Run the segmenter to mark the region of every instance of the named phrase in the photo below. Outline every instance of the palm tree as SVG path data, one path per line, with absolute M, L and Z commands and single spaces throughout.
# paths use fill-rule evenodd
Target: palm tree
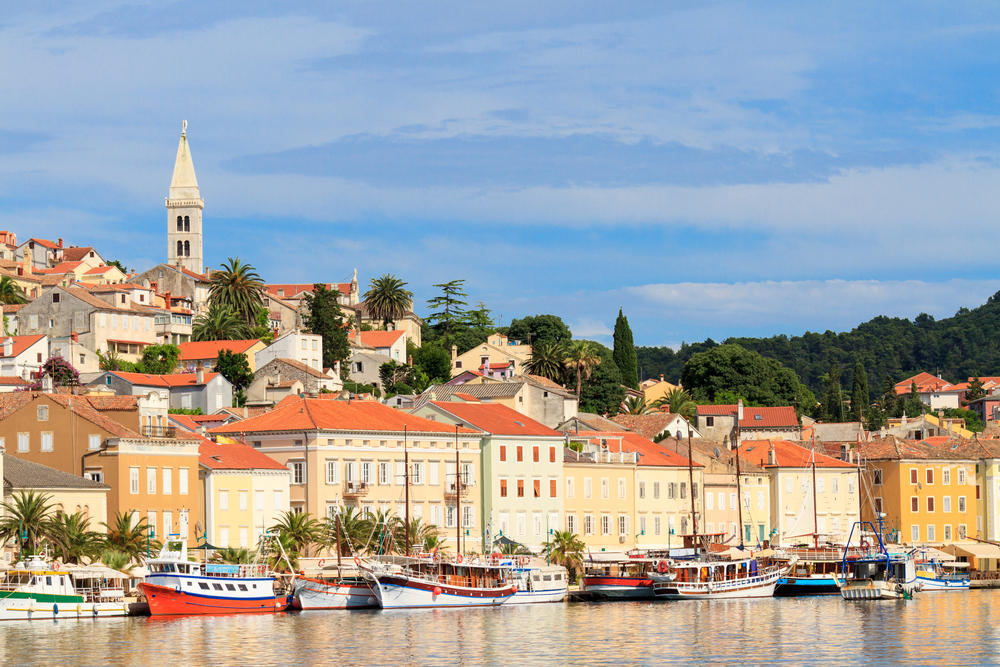
M 247 339 L 250 335 L 250 328 L 229 306 L 214 302 L 210 302 L 208 310 L 196 318 L 192 327 L 192 337 L 194 341 L 235 340 Z
M 46 535 L 54 550 L 56 556 L 60 558 L 64 563 L 78 563 L 84 558 L 90 559 L 99 554 L 103 546 L 103 536 L 89 529 L 89 519 L 80 512 L 70 514 L 59 513 L 54 517 L 50 519 L 46 528 Z
M 601 363 L 601 357 L 595 345 L 589 341 L 576 340 L 571 342 L 566 351 L 566 355 L 563 361 L 564 366 L 568 369 L 575 372 L 576 378 L 576 394 L 579 401 L 583 377 L 589 378 L 594 368 Z
M 523 545 L 517 542 L 511 541 L 503 541 L 498 549 L 498 552 L 504 555 L 531 555 L 531 551 L 529 550 Z
M 413 293 L 405 289 L 407 283 L 389 273 L 384 275 L 370 280 L 370 286 L 364 295 L 365 304 L 370 315 L 373 319 L 381 319 L 385 329 L 389 329 L 389 324 L 401 317 L 411 308 Z
M 622 402 L 621 411 L 623 414 L 636 415 L 642 415 L 649 414 L 655 411 L 655 408 L 647 403 L 645 398 L 641 396 L 629 396 Z
M 113 549 L 108 548 L 101 551 L 99 558 L 104 565 L 115 570 L 124 571 L 130 565 L 132 558 L 126 553 Z
M 325 532 L 322 523 L 307 513 L 298 513 L 290 511 L 285 511 L 280 516 L 278 521 L 270 530 L 278 532 L 279 538 L 283 536 L 287 538 L 292 551 L 307 556 L 309 546 L 315 543 L 324 544 Z
M 697 406 L 690 394 L 686 391 L 679 388 L 675 388 L 666 393 L 663 398 L 659 399 L 657 403 L 668 408 L 671 413 L 678 414 L 690 420 L 694 417 Z
M 249 327 L 254 326 L 258 312 L 263 306 L 264 283 L 252 265 L 243 263 L 237 258 L 228 258 L 228 263 L 221 264 L 221 269 L 212 273 L 209 295 L 209 303 L 227 306 L 243 322 Z
M 289 566 L 294 571 L 299 570 L 299 554 L 296 548 L 294 540 L 290 534 L 278 533 L 274 538 L 280 543 L 281 549 L 276 548 L 267 552 L 266 557 L 268 566 L 273 570 L 279 572 L 285 572 Z
M 529 360 L 526 365 L 529 373 L 555 380 L 560 376 L 566 353 L 562 345 L 556 342 L 541 341 L 533 345 Z
M 30 490 L 14 492 L 9 499 L 0 504 L 4 515 L 0 522 L 0 537 L 4 542 L 13 537 L 18 546 L 20 552 L 31 554 L 45 534 L 54 507 L 51 503 L 51 495 Z
M 421 519 L 414 517 L 409 522 L 408 530 L 404 533 L 404 522 L 402 519 L 398 520 L 396 530 L 396 548 L 401 554 L 405 551 L 407 532 L 409 535 L 409 543 L 411 548 L 421 548 L 428 539 L 440 537 L 438 529 L 435 525 L 423 523 Z
M 574 580 L 576 575 L 583 568 L 583 553 L 587 546 L 575 534 L 568 531 L 556 531 L 552 536 L 551 541 L 546 544 L 551 561 L 566 568 Z
M 148 551 L 159 550 L 161 544 L 149 535 L 150 527 L 145 518 L 136 518 L 137 514 L 135 510 L 130 510 L 126 512 L 117 511 L 112 524 L 102 523 L 106 530 L 105 542 L 112 550 L 121 552 L 127 555 L 130 562 L 140 562 Z
M 9 276 L 0 276 L 0 303 L 7 304 L 22 304 L 27 303 L 27 298 L 21 286 L 17 283 Z
M 253 558 L 253 552 L 245 548 L 224 548 L 217 551 L 212 558 L 213 562 L 232 564 L 241 564 L 250 563 Z

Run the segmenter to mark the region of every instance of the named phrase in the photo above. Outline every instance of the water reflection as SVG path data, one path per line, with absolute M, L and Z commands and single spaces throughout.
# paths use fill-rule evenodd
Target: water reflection
M 1000 592 L 925 593 L 908 602 L 845 602 L 837 598 L 794 598 L 758 600 L 546 605 L 474 610 L 314 612 L 267 616 L 137 618 L 47 622 L 16 622 L 0 625 L 0 648 L 5 665 L 153 665 L 169 667 L 204 664 L 216 665 L 525 664 L 654 664 L 690 662 L 724 663 L 847 664 L 880 665 L 890 663 L 983 664 L 997 660 L 1000 638 L 992 620 L 1000 610 Z

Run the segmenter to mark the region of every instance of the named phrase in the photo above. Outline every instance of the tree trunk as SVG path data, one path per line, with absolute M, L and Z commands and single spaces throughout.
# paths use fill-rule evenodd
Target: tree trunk
M 577 381 L 576 390 L 576 394 L 579 402 L 581 392 L 582 376 L 582 370 L 579 364 L 576 367 L 576 377 Z

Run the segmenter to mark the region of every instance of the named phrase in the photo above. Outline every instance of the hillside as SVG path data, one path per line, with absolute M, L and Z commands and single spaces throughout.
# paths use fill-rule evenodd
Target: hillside
M 737 344 L 779 361 L 796 372 L 804 384 L 817 393 L 821 390 L 821 378 L 835 361 L 842 369 L 841 383 L 848 387 L 855 361 L 860 359 L 865 367 L 873 395 L 879 393 L 887 377 L 897 381 L 922 370 L 940 374 L 946 379 L 957 382 L 974 375 L 1000 375 L 1000 291 L 983 305 L 971 310 L 962 307 L 954 316 L 939 320 L 922 313 L 913 320 L 879 316 L 847 332 L 808 333 L 799 336 L 780 335 L 766 338 L 730 338 L 723 342 Z M 665 347 L 637 347 L 637 358 L 642 377 L 655 377 L 662 373 L 668 380 L 677 381 L 685 363 L 693 354 L 718 344 L 709 339 L 701 343 L 683 346 L 677 352 Z

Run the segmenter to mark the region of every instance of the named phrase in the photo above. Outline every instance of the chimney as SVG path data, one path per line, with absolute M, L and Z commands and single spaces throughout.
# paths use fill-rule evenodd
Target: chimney
M 360 328 L 356 330 L 356 334 L 355 339 L 356 337 L 356 341 L 360 346 L 362 343 L 362 338 Z
M 13 356 L 13 336 L 6 337 L 3 342 L 3 357 L 9 357 Z
M 659 377 L 660 381 L 663 382 L 664 380 L 664 374 L 660 374 Z
M 171 309 L 171 293 L 170 291 L 166 291 L 164 296 L 165 302 L 165 306 L 168 310 Z
M 202 362 L 198 362 L 195 373 L 196 377 L 196 384 L 200 385 L 204 383 L 204 368 Z
M 71 339 L 73 343 L 77 343 L 79 342 L 78 337 L 78 333 L 74 331 L 71 331 L 70 336 Z
M 57 240 L 57 244 L 59 248 L 62 248 L 63 246 L 63 238 L 58 238 Z
M 776 465 L 776 460 L 775 451 L 772 443 L 770 442 L 768 452 L 768 464 L 774 466 L 772 465 Z
M 457 345 L 453 344 L 451 347 L 451 358 L 453 363 L 453 365 L 455 360 L 456 360 L 458 356 L 457 349 Z

